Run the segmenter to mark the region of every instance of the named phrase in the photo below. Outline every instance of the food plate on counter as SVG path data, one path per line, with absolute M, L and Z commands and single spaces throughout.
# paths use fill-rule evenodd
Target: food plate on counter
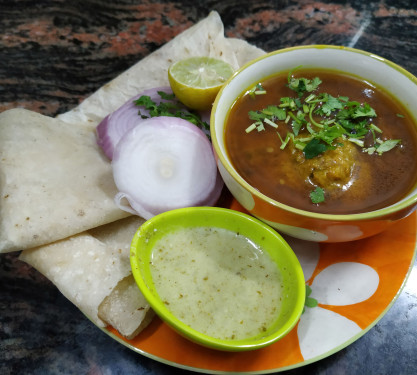
M 172 366 L 207 373 L 229 372 L 234 373 L 259 373 L 278 372 L 300 367 L 327 357 L 343 349 L 361 337 L 382 319 L 398 297 L 412 269 L 416 253 L 416 240 L 417 214 L 413 214 L 395 224 L 381 234 L 358 241 L 342 243 L 321 243 L 309 242 L 288 237 L 285 238 L 296 254 L 304 271 L 308 295 L 304 312 L 298 324 L 286 337 L 267 347 L 253 351 L 238 353 L 225 352 L 211 349 L 195 344 L 179 335 L 157 317 L 150 325 L 133 340 L 127 340 L 111 327 L 101 328 L 111 337 L 130 349 L 147 357 Z M 241 211 L 245 211 L 234 199 L 228 207 Z
M 132 279 L 129 261 L 130 232 L 142 224 L 147 217 L 131 216 L 115 205 L 116 188 L 110 160 L 98 149 L 96 127 L 109 114 L 142 90 L 167 85 L 167 68 L 175 61 L 196 54 L 225 59 L 236 69 L 265 52 L 241 40 L 224 37 L 223 25 L 217 13 L 212 12 L 207 18 L 174 39 L 94 93 L 74 109 L 55 118 L 18 108 L 0 114 L 1 173 L 9 183 L 0 187 L 3 200 L 0 228 L 0 252 L 22 251 L 19 258 L 43 274 L 98 327 L 120 343 L 145 356 L 172 366 L 209 373 L 226 372 L 257 373 L 286 370 L 313 362 L 337 352 L 360 337 L 379 321 L 392 305 L 407 279 L 415 258 L 416 236 L 416 212 L 394 224 L 381 234 L 354 242 L 322 243 L 286 238 L 301 263 L 306 281 L 305 309 L 298 324 L 281 340 L 267 347 L 242 354 L 205 348 L 185 339 L 156 317 L 151 322 L 143 316 L 150 308 L 143 299 L 134 302 L 138 305 L 132 307 L 132 299 L 125 299 L 138 320 L 147 323 L 139 326 L 123 325 L 134 319 L 125 319 L 116 331 L 116 318 L 111 314 L 114 301 L 121 310 L 120 299 L 112 298 L 119 295 L 120 288 L 129 293 Z M 225 188 L 219 206 L 245 212 L 244 208 L 232 199 Z

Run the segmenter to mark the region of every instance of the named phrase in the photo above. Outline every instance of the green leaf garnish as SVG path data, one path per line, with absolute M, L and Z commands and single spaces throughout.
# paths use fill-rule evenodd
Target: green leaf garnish
M 156 104 L 151 98 L 150 96 L 143 95 L 134 101 L 135 105 L 142 106 L 149 111 L 149 116 L 142 114 L 139 109 L 138 114 L 143 118 L 156 117 L 163 116 L 176 117 L 184 119 L 192 123 L 202 129 L 210 130 L 209 124 L 204 121 L 202 121 L 200 116 L 196 113 L 192 111 L 189 111 L 183 107 L 180 103 L 175 102 L 175 94 L 168 94 L 162 91 L 157 92 L 161 99 L 168 100 L 168 102 L 161 102 L 160 104 Z
M 312 202 L 312 203 L 316 204 L 321 203 L 325 201 L 324 191 L 322 188 L 318 187 L 316 187 L 316 189 L 311 192 L 310 193 L 310 198 Z
M 163 91 L 157 91 L 158 95 L 162 98 L 161 99 L 174 101 L 175 99 L 175 94 L 172 93 L 170 94 Z
M 306 159 L 311 159 L 321 154 L 326 151 L 328 147 L 324 144 L 318 138 L 314 138 L 308 143 L 306 145 L 303 150 Z
M 266 90 L 263 88 L 261 83 L 258 83 L 249 90 L 249 95 L 253 98 L 257 97 L 255 96 L 258 95 L 262 95 L 266 94 Z
M 353 118 L 364 117 L 376 117 L 376 114 L 374 109 L 370 107 L 371 106 L 367 103 L 365 103 L 362 105 L 356 106 L 354 113 L 352 115 Z
M 318 301 L 316 299 L 309 297 L 307 297 L 305 301 L 305 306 L 310 307 L 308 308 L 312 308 L 318 306 Z
M 364 143 L 362 139 L 370 132 L 373 138 L 375 151 L 380 146 L 377 142 L 377 134 L 383 133 L 381 129 L 373 123 L 373 119 L 377 116 L 375 110 L 367 103 L 360 103 L 356 101 L 350 101 L 348 96 L 334 97 L 327 93 L 310 93 L 314 91 L 318 91 L 321 80 L 317 77 L 311 79 L 294 77 L 292 73 L 301 67 L 297 67 L 288 73 L 288 86 L 298 94 L 295 98 L 291 97 L 281 97 L 279 105 L 271 105 L 263 109 L 249 112 L 250 119 L 256 122 L 263 122 L 277 128 L 280 120 L 290 125 L 292 132 L 296 138 L 305 130 L 312 136 L 308 141 L 293 139 L 295 147 L 303 151 L 307 159 L 312 158 L 330 149 L 334 148 L 344 143 L 337 139 L 348 139 L 370 154 L 371 148 L 364 149 Z M 258 90 L 265 91 L 260 83 L 252 87 L 254 92 Z M 380 150 L 385 153 L 393 143 L 388 143 Z M 257 130 L 264 129 L 257 124 Z M 313 142 L 313 138 L 318 140 Z
M 374 109 L 366 102 L 362 103 L 350 99 L 346 96 L 335 97 L 325 92 L 320 92 L 319 87 L 322 82 L 318 77 L 311 79 L 303 77 L 295 77 L 294 72 L 301 67 L 297 67 L 288 73 L 287 80 L 287 86 L 296 93 L 295 97 L 281 97 L 278 103 L 269 105 L 265 108 L 249 112 L 249 117 L 253 122 L 246 130 L 247 134 L 255 129 L 259 131 L 271 128 L 277 128 L 282 124 L 288 131 L 285 139 L 277 132 L 281 150 L 285 149 L 290 141 L 297 150 L 302 151 L 306 159 L 311 159 L 337 147 L 343 146 L 345 142 L 350 142 L 361 148 L 364 153 L 380 155 L 391 150 L 399 144 L 402 140 L 381 140 L 383 130 L 377 126 L 377 115 Z M 310 195 L 314 204 L 324 201 L 324 191 L 317 187 Z M 250 90 L 255 98 L 255 92 L 264 92 L 262 85 L 258 84 Z M 371 142 L 365 142 L 365 137 L 371 135 Z M 400 113 L 396 116 L 403 117 Z
M 309 297 L 312 292 L 312 290 L 310 286 L 306 284 L 306 289 L 305 306 L 310 307 L 308 308 L 313 308 L 317 306 L 318 306 L 318 302 L 315 298 Z M 303 312 L 304 314 L 305 308 L 305 307 L 304 307 Z
M 401 140 L 397 139 L 395 140 L 387 140 L 379 144 L 375 147 L 378 154 L 380 155 L 385 152 L 387 152 L 394 148 Z
M 262 121 L 266 116 L 262 112 L 258 111 L 250 111 L 248 112 L 250 120 L 258 121 Z
M 334 97 L 327 93 L 323 99 L 324 102 L 319 111 L 319 113 L 324 115 L 326 116 L 330 116 L 332 112 L 336 110 L 343 109 L 345 103 L 339 99 Z
M 297 92 L 298 96 L 301 97 L 303 96 L 305 92 L 311 92 L 317 89 L 318 87 L 322 82 L 318 77 L 312 78 L 314 79 L 301 78 L 297 78 L 293 77 L 293 73 L 298 69 L 302 66 L 298 66 L 289 72 L 287 77 L 288 83 L 288 87 L 293 90 Z
M 148 111 L 152 112 L 156 110 L 157 106 L 155 102 L 149 96 L 144 95 L 142 96 L 134 102 L 136 105 L 145 107 Z M 146 118 L 149 116 L 142 115 L 140 111 L 139 112 L 138 111 L 139 115 L 141 115 L 142 118 Z
M 337 124 L 330 126 L 326 124 L 319 130 L 320 131 L 314 133 L 315 138 L 321 140 L 326 143 L 330 146 L 333 145 L 334 141 L 339 138 L 341 138 L 348 133 L 347 132 L 343 127 L 338 124 Z
M 263 112 L 269 116 L 271 116 L 275 119 L 280 120 L 285 120 L 286 116 L 286 112 L 284 109 L 280 108 L 277 106 L 271 106 L 273 105 L 269 106 Z

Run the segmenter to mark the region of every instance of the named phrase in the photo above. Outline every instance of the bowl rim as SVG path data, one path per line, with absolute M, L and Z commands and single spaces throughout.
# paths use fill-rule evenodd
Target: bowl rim
M 303 271 L 298 259 L 292 249 L 282 236 L 267 224 L 247 214 L 230 209 L 217 207 L 210 207 L 190 207 L 171 210 L 155 216 L 144 223 L 136 232 L 132 240 L 130 252 L 130 261 L 133 275 L 137 285 L 148 302 L 158 316 L 179 333 L 197 343 L 213 349 L 228 351 L 241 351 L 258 349 L 266 346 L 282 338 L 290 332 L 298 322 L 304 308 L 305 300 L 305 281 Z M 273 238 L 273 239 L 283 251 L 287 252 L 291 260 L 291 265 L 294 269 L 295 284 L 299 290 L 299 294 L 296 298 L 295 307 L 284 326 L 264 337 L 259 337 L 255 339 L 248 339 L 234 340 L 218 339 L 198 331 L 185 324 L 173 314 L 169 310 L 150 290 L 147 284 L 147 280 L 140 270 L 140 265 L 139 254 L 140 250 L 138 244 L 142 236 L 146 236 L 146 231 L 154 229 L 156 225 L 167 218 L 170 220 L 178 219 L 183 215 L 198 213 L 212 212 L 214 214 L 230 216 L 232 220 L 242 220 L 249 221 L 254 228 Z M 149 254 L 153 251 L 150 247 L 145 254 Z M 148 268 L 147 263 L 144 268 Z
M 387 59 L 376 54 L 355 48 L 335 45 L 316 44 L 307 45 L 284 48 L 267 53 L 248 62 L 236 71 L 223 85 L 215 99 L 211 113 L 210 119 L 212 144 L 216 155 L 220 160 L 223 166 L 227 171 L 241 187 L 271 205 L 291 213 L 301 215 L 308 218 L 329 221 L 338 221 L 342 222 L 351 221 L 363 221 L 380 218 L 395 213 L 413 205 L 417 204 L 417 190 L 415 185 L 413 189 L 415 189 L 410 196 L 399 201 L 389 206 L 380 209 L 362 213 L 346 214 L 334 214 L 318 213 L 300 209 L 284 204 L 267 196 L 256 189 L 242 178 L 232 166 L 231 161 L 224 155 L 219 146 L 219 142 L 215 128 L 215 114 L 223 93 L 230 83 L 233 80 L 249 67 L 258 62 L 272 56 L 295 51 L 310 49 L 325 49 L 336 50 L 359 54 L 378 61 L 387 65 L 406 77 L 417 86 L 417 77 L 403 68 L 399 65 Z

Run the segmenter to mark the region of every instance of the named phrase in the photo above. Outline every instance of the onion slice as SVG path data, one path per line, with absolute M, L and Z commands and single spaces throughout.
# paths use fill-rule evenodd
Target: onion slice
M 115 111 L 104 118 L 96 128 L 97 136 L 97 143 L 102 149 L 106 156 L 111 160 L 113 156 L 114 148 L 125 133 L 145 120 L 138 114 L 139 110 L 143 116 L 149 116 L 149 111 L 142 106 L 135 105 L 134 101 L 145 95 L 148 96 L 158 105 L 162 102 L 170 102 L 179 103 L 177 100 L 173 101 L 162 99 L 158 93 L 160 91 L 164 92 L 167 94 L 172 94 L 171 88 L 167 86 L 149 89 L 142 92 L 129 100 Z
M 193 206 L 206 206 L 213 205 L 217 202 L 223 186 L 223 182 L 218 172 L 211 144 L 202 130 L 186 120 L 174 117 L 161 116 L 148 119 L 130 130 L 121 138 L 115 149 L 112 162 L 114 179 L 119 192 L 115 198 L 116 204 L 122 209 L 148 219 L 158 214 L 172 209 Z M 122 202 L 127 200 L 128 206 Z

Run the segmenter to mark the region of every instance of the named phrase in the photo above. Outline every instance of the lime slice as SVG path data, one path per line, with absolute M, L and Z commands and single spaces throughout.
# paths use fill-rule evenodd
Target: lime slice
M 168 77 L 173 92 L 180 101 L 185 105 L 190 108 L 198 110 L 205 110 L 210 108 L 217 94 L 222 86 L 226 81 L 234 72 L 233 68 L 227 63 L 219 59 L 206 57 L 192 57 L 187 59 L 181 60 L 171 65 L 168 71 Z

